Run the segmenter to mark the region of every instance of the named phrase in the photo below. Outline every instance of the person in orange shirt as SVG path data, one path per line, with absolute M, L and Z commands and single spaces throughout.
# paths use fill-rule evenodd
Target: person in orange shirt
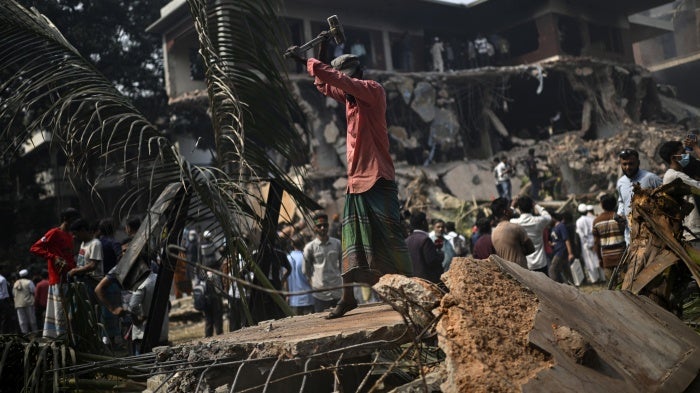
M 386 122 L 386 95 L 383 87 L 378 82 L 364 79 L 363 68 L 357 56 L 346 54 L 335 58 L 330 66 L 317 59 L 323 59 L 326 51 L 326 40 L 320 46 L 318 58 L 305 58 L 304 53 L 295 46 L 288 49 L 287 55 L 307 67 L 308 73 L 315 78 L 314 82 L 319 92 L 345 105 L 347 122 L 346 149 L 348 183 L 342 222 L 342 273 L 344 288 L 340 301 L 326 318 L 331 319 L 340 317 L 358 306 L 350 283 L 357 282 L 374 285 L 382 274 L 397 274 L 412 275 L 412 266 L 403 233 L 394 167 L 389 151 L 389 141 Z

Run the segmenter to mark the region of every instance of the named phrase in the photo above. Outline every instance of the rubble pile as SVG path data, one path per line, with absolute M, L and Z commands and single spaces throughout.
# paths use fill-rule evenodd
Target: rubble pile
M 677 125 L 656 123 L 633 123 L 629 120 L 620 124 L 617 133 L 609 137 L 585 140 L 579 133 L 569 133 L 555 136 L 535 146 L 536 154 L 541 160 L 549 173 L 562 178 L 562 195 L 607 192 L 614 192 L 616 182 L 621 174 L 617 154 L 624 148 L 636 149 L 640 154 L 641 167 L 658 174 L 662 175 L 666 168 L 657 153 L 660 145 L 667 140 L 682 140 L 687 133 Z M 510 156 L 517 157 L 524 157 L 527 149 L 515 149 Z
M 441 387 L 444 392 L 498 392 L 519 391 L 518 387 L 541 370 L 553 366 L 549 354 L 529 345 L 528 340 L 538 308 L 538 301 L 532 293 L 515 281 L 505 276 L 496 265 L 487 261 L 477 261 L 469 259 L 454 260 L 450 271 L 442 277 L 451 292 L 443 297 L 440 310 L 444 314 L 437 328 L 440 346 L 446 354 L 446 368 L 451 371 L 447 380 Z
M 442 392 L 522 392 L 601 391 L 629 392 L 650 391 L 678 392 L 697 391 L 700 381 L 696 381 L 700 364 L 700 336 L 675 316 L 644 297 L 639 297 L 628 292 L 603 290 L 587 294 L 572 286 L 556 283 L 543 274 L 530 271 L 493 255 L 488 260 L 456 259 L 442 278 L 451 292 L 442 298 L 439 312 L 443 315 L 437 326 L 438 342 L 446 354 L 445 367 L 447 374 L 440 387 Z

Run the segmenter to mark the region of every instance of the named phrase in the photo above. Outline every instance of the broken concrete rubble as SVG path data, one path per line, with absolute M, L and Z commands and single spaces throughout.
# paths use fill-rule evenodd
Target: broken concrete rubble
M 222 335 L 171 348 L 167 347 L 156 348 L 158 361 L 164 365 L 175 365 L 167 380 L 161 376 L 153 378 L 148 386 L 158 386 L 163 383 L 160 391 L 183 392 L 204 391 L 225 387 L 226 391 L 240 391 L 257 386 L 269 392 L 282 392 L 297 391 L 303 383 L 309 391 L 329 391 L 333 384 L 333 365 L 341 362 L 368 361 L 364 356 L 378 349 L 395 347 L 411 340 L 411 335 L 401 315 L 386 305 L 374 304 L 359 307 L 340 319 L 326 320 L 323 313 L 261 322 L 257 325 Z M 348 377 L 347 391 L 355 391 L 362 378 Z M 310 376 L 325 374 L 323 378 L 310 378 L 304 383 L 306 370 Z M 194 368 L 187 371 L 179 371 L 177 365 Z M 352 366 L 343 374 L 355 375 Z M 358 367 L 367 371 L 369 366 Z
M 437 340 L 446 357 L 442 363 L 425 366 L 426 384 L 444 392 L 521 392 L 600 391 L 630 392 L 649 391 L 678 392 L 691 391 L 700 385 L 696 378 L 700 369 L 700 336 L 674 316 L 643 297 L 620 291 L 581 292 L 578 288 L 557 283 L 540 273 L 529 271 L 493 255 L 489 260 L 456 259 L 443 279 L 450 292 L 445 295 L 422 280 L 390 275 L 384 277 L 375 287 L 401 314 L 385 305 L 362 306 L 339 319 L 326 321 L 321 313 L 266 322 L 228 334 L 175 347 L 157 349 L 158 369 L 169 377 L 154 377 L 148 386 L 163 385 L 166 391 L 191 392 L 197 384 L 203 390 L 239 391 L 250 388 L 275 392 L 297 391 L 303 383 L 306 391 L 329 391 L 331 386 L 343 386 L 344 391 L 355 391 L 360 383 L 373 374 L 372 381 L 380 381 L 369 366 L 380 359 L 378 348 L 395 348 L 412 341 L 437 318 Z M 415 381 L 397 386 L 395 392 L 412 392 L 425 386 L 418 373 Z
M 432 324 L 436 317 L 433 312 L 439 304 L 443 296 L 443 291 L 434 284 L 428 281 L 417 278 L 411 278 L 400 275 L 384 275 L 373 287 L 383 300 L 388 303 L 398 312 L 405 317 L 416 330 L 416 335 Z
M 700 336 L 674 316 L 643 297 L 620 291 L 602 291 L 586 294 L 573 287 L 557 283 L 542 274 L 526 270 L 493 255 L 489 260 L 457 259 L 443 277 L 451 293 L 441 303 L 441 312 L 445 315 L 438 325 L 439 343 L 447 355 L 446 364 L 449 375 L 441 387 L 444 392 L 519 392 L 602 391 L 629 392 L 649 391 L 684 392 L 694 382 L 700 370 Z

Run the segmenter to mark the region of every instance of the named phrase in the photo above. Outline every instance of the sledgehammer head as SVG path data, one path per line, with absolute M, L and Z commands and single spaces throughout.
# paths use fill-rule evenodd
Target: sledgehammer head
M 335 41 L 338 45 L 345 42 L 345 37 L 343 28 L 338 19 L 337 15 L 333 15 L 327 18 L 330 29 L 330 33 L 333 37 Z

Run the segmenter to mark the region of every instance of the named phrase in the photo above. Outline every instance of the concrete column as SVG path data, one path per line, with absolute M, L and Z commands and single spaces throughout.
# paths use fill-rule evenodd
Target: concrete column
M 383 43 L 384 55 L 386 66 L 386 71 L 393 71 L 393 63 L 391 47 L 391 43 L 388 30 L 382 30 L 382 39 Z

